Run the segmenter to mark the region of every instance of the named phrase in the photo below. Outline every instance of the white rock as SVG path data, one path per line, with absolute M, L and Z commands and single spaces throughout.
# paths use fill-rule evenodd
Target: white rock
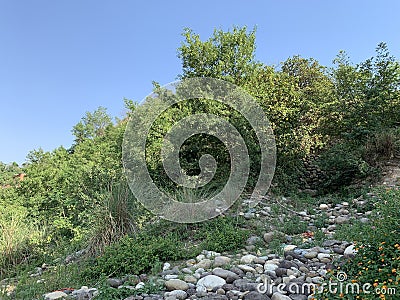
M 205 255 L 203 254 L 201 254 L 196 257 L 197 262 L 199 262 L 204 259 L 205 259 Z
M 331 258 L 330 254 L 324 253 L 318 253 L 317 259 L 318 258 L 320 260 L 326 258 L 330 259 Z
M 227 265 L 231 263 L 231 258 L 224 256 L 219 256 L 215 257 L 213 265 L 215 266 L 213 267 L 219 267 Z
M 144 282 L 139 282 L 135 287 L 136 291 L 137 290 L 144 288 L 145 286 Z
M 292 251 L 296 248 L 298 247 L 295 245 L 286 245 L 284 248 L 284 252 Z
M 326 204 L 320 204 L 319 209 L 322 210 L 328 210 L 329 206 Z
M 226 282 L 223 278 L 213 275 L 207 275 L 199 280 L 197 283 L 197 288 L 199 287 L 203 287 L 207 290 L 210 291 L 216 288 L 223 286 Z
M 171 265 L 170 263 L 166 262 L 165 264 L 164 262 L 163 269 L 161 270 L 165 271 L 170 269 Z
M 351 245 L 347 247 L 346 248 L 344 251 L 344 255 L 354 255 L 358 252 L 355 250 L 355 246 L 353 245 Z
M 275 271 L 278 267 L 278 265 L 271 263 L 266 263 L 264 266 L 264 270 L 267 271 Z
M 237 265 L 238 268 L 245 272 L 257 273 L 256 272 L 256 271 L 253 267 L 246 265 Z
M 186 299 L 188 295 L 187 294 L 185 291 L 181 290 L 173 290 L 175 291 L 167 292 L 164 295 L 164 297 L 169 297 L 174 298 L 179 300 Z
M 278 292 L 277 292 L 272 295 L 271 300 L 291 300 L 291 298 Z
M 60 291 L 56 291 L 54 292 L 48 293 L 44 295 L 45 299 L 46 300 L 52 300 L 66 298 L 68 295 L 65 293 Z
M 249 254 L 244 256 L 240 259 L 241 264 L 242 263 L 245 264 L 250 264 L 254 262 L 254 259 L 258 258 L 257 257 L 251 254 Z

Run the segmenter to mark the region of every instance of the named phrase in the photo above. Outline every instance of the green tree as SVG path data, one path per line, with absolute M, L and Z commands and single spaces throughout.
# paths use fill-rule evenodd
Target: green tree
M 105 107 L 100 107 L 93 112 L 86 112 L 86 115 L 82 118 L 80 122 L 73 127 L 72 132 L 75 137 L 75 143 L 79 143 L 86 139 L 92 139 L 96 137 L 103 136 L 105 133 L 107 128 L 111 126 L 112 122 L 111 117 L 107 113 Z
M 247 33 L 247 27 L 234 27 L 232 31 L 215 30 L 212 37 L 205 41 L 201 41 L 200 36 L 189 29 L 185 29 L 183 35 L 184 41 L 178 51 L 178 56 L 182 61 L 183 73 L 180 78 L 195 77 L 210 77 L 222 79 L 239 84 L 243 83 L 253 72 L 259 65 L 255 60 L 254 56 L 256 47 L 255 42 L 255 29 Z

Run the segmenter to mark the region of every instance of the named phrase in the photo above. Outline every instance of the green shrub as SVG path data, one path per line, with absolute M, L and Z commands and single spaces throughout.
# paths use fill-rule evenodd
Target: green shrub
M 339 262 L 338 269 L 332 272 L 330 279 L 334 281 L 338 271 L 342 271 L 346 273 L 350 282 L 357 283 L 361 286 L 365 284 L 372 284 L 371 294 L 363 294 L 361 299 L 397 299 L 398 295 L 382 294 L 378 295 L 375 291 L 376 288 L 388 291 L 396 288 L 399 293 L 400 271 L 400 212 L 399 208 L 400 204 L 400 190 L 379 190 L 378 197 L 371 219 L 373 221 L 369 224 L 359 224 L 353 228 L 351 227 L 347 228 L 348 235 L 347 236 L 348 240 L 355 239 L 357 254 L 352 259 Z M 325 292 L 326 299 L 344 299 L 337 295 L 329 294 Z M 354 299 L 355 295 L 344 295 L 350 299 Z M 343 231 L 341 238 L 346 238 Z
M 367 177 L 373 170 L 369 164 L 361 158 L 361 151 L 358 151 L 357 145 L 345 143 L 337 144 L 326 151 L 322 153 L 317 162 L 325 176 L 325 179 L 322 188 L 328 191 L 336 190 L 341 187 L 349 185 L 356 179 Z
M 203 249 L 220 252 L 236 250 L 244 246 L 245 242 L 249 235 L 249 231 L 242 228 L 240 223 L 236 219 L 228 217 L 219 217 L 204 223 L 201 226 L 200 232 L 197 236 L 197 238 L 204 238 L 204 239 L 201 245 Z
M 17 206 L 10 206 L 4 207 L 0 206 L 0 278 L 4 277 L 5 275 L 12 276 L 16 270 L 17 266 L 32 260 L 38 255 L 39 247 L 43 242 L 43 232 L 37 227 L 27 220 L 27 211 L 23 207 Z
M 165 236 L 150 236 L 145 233 L 141 233 L 134 237 L 130 237 L 126 236 L 116 243 L 108 247 L 106 247 L 103 254 L 95 259 L 94 264 L 83 272 L 83 277 L 96 278 L 100 276 L 121 276 L 127 274 L 139 274 L 150 271 L 155 264 L 160 261 L 176 260 L 186 258 L 190 255 L 184 244 L 176 235 L 172 233 Z

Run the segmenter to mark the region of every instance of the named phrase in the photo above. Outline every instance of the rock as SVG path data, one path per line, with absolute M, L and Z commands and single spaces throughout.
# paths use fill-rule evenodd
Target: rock
M 44 295 L 45 300 L 51 300 L 60 299 L 68 297 L 69 296 L 65 293 L 60 291 L 56 291 L 54 292 L 48 293 Z
M 174 290 L 170 292 L 166 292 L 164 295 L 165 298 L 169 297 L 180 300 L 186 299 L 188 295 L 187 294 L 185 291 L 181 290 Z M 151 299 L 153 299 L 152 297 Z
M 335 223 L 341 225 L 339 224 L 344 224 L 349 222 L 349 219 L 346 217 L 342 216 L 338 216 L 335 220 Z
M 260 257 L 256 257 L 253 262 L 255 264 L 259 264 L 264 265 L 265 263 L 265 259 L 264 259 Z
M 356 254 L 358 252 L 355 249 L 354 245 L 351 245 L 347 247 L 346 248 L 344 251 L 344 255 L 348 256 L 352 256 Z
M 189 287 L 189 286 L 186 282 L 179 279 L 172 279 L 170 280 L 169 280 L 164 283 L 166 287 L 169 291 L 176 290 L 181 290 L 185 291 L 190 288 Z
M 246 242 L 249 245 L 254 245 L 261 242 L 261 238 L 257 236 L 252 236 L 248 238 Z
M 263 294 L 260 293 L 255 291 L 252 291 L 244 295 L 243 299 L 246 300 L 270 300 L 270 299 L 267 295 Z
M 326 204 L 320 204 L 319 209 L 322 210 L 328 210 L 329 208 L 330 207 Z
M 334 247 L 333 249 L 334 253 L 336 253 L 342 255 L 344 254 L 344 249 L 339 247 Z
M 199 287 L 203 287 L 207 290 L 210 291 L 216 288 L 219 288 L 226 284 L 226 281 L 222 278 L 215 275 L 208 275 L 202 278 L 198 281 L 196 286 Z
M 287 269 L 285 268 L 278 268 L 275 270 L 275 274 L 279 277 L 282 277 L 287 275 Z
M 257 271 L 252 267 L 247 265 L 237 265 L 238 268 L 245 272 L 249 272 L 254 273 Z
M 107 283 L 110 287 L 117 288 L 123 284 L 122 280 L 121 280 L 117 278 L 108 278 L 107 281 Z
M 198 281 L 197 280 L 193 275 L 186 275 L 185 274 L 184 279 L 185 282 L 194 284 Z
M 256 258 L 256 256 L 249 254 L 244 256 L 240 259 L 241 264 L 242 263 L 245 264 L 249 264 L 253 263 L 255 258 Z
M 275 271 L 278 267 L 278 265 L 271 263 L 266 263 L 264 266 L 264 270 L 267 271 Z
M 284 252 L 287 252 L 292 251 L 296 248 L 298 247 L 295 245 L 285 245 L 284 250 Z
M 231 271 L 220 268 L 215 268 L 212 273 L 215 275 L 225 279 L 229 277 L 234 278 L 232 277 L 236 277 L 237 280 L 240 277 L 237 274 Z
M 299 294 L 291 294 L 289 297 L 290 299 L 295 300 L 306 300 L 309 298 L 305 295 Z
M 215 267 L 219 267 L 227 265 L 231 263 L 231 258 L 224 256 L 218 256 L 216 257 L 215 257 L 213 265 Z
M 326 253 L 318 253 L 317 257 L 320 261 L 321 260 L 325 258 L 331 259 L 329 258 L 331 258 L 330 254 Z
M 209 259 L 203 259 L 199 261 L 195 266 L 197 268 L 209 269 L 211 267 L 212 263 L 213 262 Z
M 264 234 L 263 237 L 263 238 L 266 243 L 270 243 L 273 240 L 274 236 L 274 232 L 268 232 Z
M 167 262 L 165 263 L 164 264 L 162 270 L 165 271 L 170 269 L 171 265 L 171 264 Z
M 194 272 L 190 269 L 188 268 L 184 268 L 180 271 L 183 271 L 181 272 L 187 274 L 191 274 Z
M 221 288 L 219 288 L 216 290 L 216 294 L 221 295 L 225 295 L 225 290 Z
M 271 298 L 271 300 L 291 300 L 290 297 L 289 297 L 278 292 L 277 292 L 273 294 Z
M 311 251 L 306 253 L 305 252 L 304 257 L 308 259 L 312 259 L 316 257 L 317 257 L 318 253 L 319 252 L 313 251 Z
M 205 258 L 214 258 L 221 255 L 220 253 L 213 251 L 211 251 L 203 250 L 202 253 L 203 254 L 207 257 Z
M 145 283 L 143 282 L 139 282 L 134 288 L 135 290 L 139 290 L 144 288 L 145 287 Z
M 323 242 L 322 246 L 325 247 L 332 247 L 332 246 L 337 244 L 341 244 L 341 241 L 335 240 L 327 240 Z
M 238 290 L 243 292 L 256 291 L 258 283 L 251 283 L 249 280 L 245 279 L 236 279 L 233 284 Z

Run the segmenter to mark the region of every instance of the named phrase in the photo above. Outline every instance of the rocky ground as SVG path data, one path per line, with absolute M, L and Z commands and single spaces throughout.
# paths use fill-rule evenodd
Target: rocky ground
M 290 218 L 299 218 L 307 224 L 307 230 L 301 234 L 293 235 L 284 234 L 275 226 L 271 226 L 270 230 L 258 235 L 250 236 L 246 242 L 247 246 L 237 253 L 220 253 L 204 250 L 201 255 L 183 262 L 164 262 L 162 272 L 156 275 L 134 275 L 123 278 L 108 278 L 107 283 L 111 288 L 132 290 L 132 295 L 124 300 L 179 299 L 240 299 L 255 300 L 259 299 L 288 300 L 312 299 L 311 287 L 320 283 L 327 278 L 328 271 L 333 267 L 333 262 L 357 254 L 352 242 L 333 239 L 336 229 L 344 224 L 358 220 L 363 223 L 369 223 L 371 214 L 369 202 L 374 199 L 374 195 L 370 194 L 365 197 L 359 197 L 351 202 L 331 203 L 321 203 L 314 207 L 296 211 L 290 200 L 282 197 L 274 203 L 284 212 L 277 214 L 270 199 L 265 198 L 254 208 L 249 208 L 248 203 L 244 203 L 242 208 L 238 213 L 251 222 L 265 222 L 275 220 L 285 223 Z M 79 290 L 67 289 L 50 292 L 43 296 L 44 300 L 61 299 L 94 299 L 99 293 L 98 289 L 82 286 Z M 394 186 L 398 184 L 400 176 L 400 169 L 397 164 L 395 168 L 388 169 L 383 184 L 387 186 Z M 140 293 L 149 284 L 160 286 L 162 290 L 154 294 Z M 32 272 L 31 276 L 39 278 L 50 266 L 44 265 Z M 71 263 L 84 252 L 81 251 L 67 257 L 64 263 Z M 280 249 L 271 249 L 272 241 L 283 238 Z M 317 243 L 314 234 L 317 230 L 324 234 L 323 241 Z

